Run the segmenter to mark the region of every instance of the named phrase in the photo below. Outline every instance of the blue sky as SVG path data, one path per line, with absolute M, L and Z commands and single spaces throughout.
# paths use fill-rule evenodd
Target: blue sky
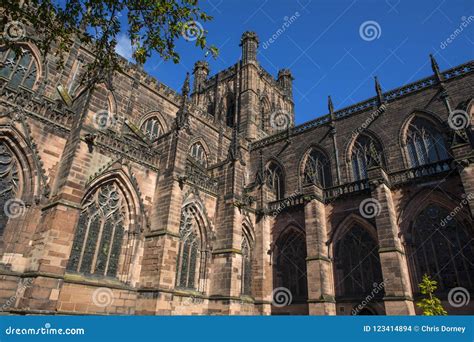
M 207 0 L 199 3 L 215 19 L 202 25 L 208 32 L 208 42 L 220 48 L 220 56 L 216 59 L 207 56 L 191 42 L 182 39 L 178 44 L 178 50 L 181 55 L 181 63 L 163 62 L 158 56 L 154 56 L 145 64 L 145 70 L 165 84 L 177 90 L 181 88 L 186 71 L 191 71 L 196 60 L 207 59 L 210 64 L 212 74 L 233 64 L 240 58 L 241 52 L 239 45 L 241 34 L 247 30 L 256 31 L 260 39 L 259 61 L 264 68 L 275 76 L 280 68 L 290 68 L 294 76 L 294 94 L 296 123 L 307 121 L 327 113 L 327 95 L 332 96 L 336 110 L 375 95 L 373 76 L 377 75 L 385 91 L 430 75 L 429 53 L 434 53 L 442 70 L 474 59 L 474 0 L 277 0 Z M 273 43 L 268 44 L 268 40 L 292 15 L 294 20 Z M 120 53 L 126 54 L 127 39 L 122 39 L 119 45 Z M 365 31 L 360 28 L 365 22 L 369 29 Z M 454 34 L 452 42 L 445 41 Z

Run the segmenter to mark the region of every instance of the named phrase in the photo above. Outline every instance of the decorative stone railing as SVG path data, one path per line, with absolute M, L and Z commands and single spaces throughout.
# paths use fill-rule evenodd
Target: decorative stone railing
M 388 175 L 390 186 L 395 188 L 407 183 L 409 183 L 423 178 L 442 175 L 451 172 L 454 167 L 451 159 L 400 171 L 395 172 Z M 369 190 L 369 179 L 368 179 L 358 181 L 331 187 L 324 189 L 323 201 L 327 203 L 343 195 L 352 194 Z M 285 208 L 303 204 L 305 200 L 313 198 L 312 196 L 305 196 L 301 194 L 292 195 L 284 199 L 268 203 L 267 207 L 267 211 L 272 213 L 281 211 Z
M 68 131 L 73 121 L 74 113 L 63 105 L 61 102 L 55 102 L 45 97 L 38 96 L 36 93 L 28 89 L 21 87 L 17 89 L 13 89 L 8 86 L 5 79 L 0 78 L 0 101 L 5 104 L 6 104 L 10 111 L 18 110 L 45 123 L 51 124 L 56 128 L 63 130 Z
M 315 127 L 318 127 L 330 123 L 330 118 L 329 113 L 316 119 L 292 128 L 287 132 L 281 132 L 252 143 L 251 149 L 254 149 L 266 146 L 272 143 L 286 138 L 289 132 L 290 136 L 302 133 Z M 405 96 L 433 86 L 437 83 L 437 81 L 434 75 L 389 91 L 384 93 L 383 96 L 386 101 L 391 102 Z M 374 107 L 378 105 L 378 99 L 376 96 L 371 98 L 334 112 L 336 119 L 340 119 Z M 446 80 L 450 80 L 465 75 L 474 71 L 474 61 L 470 61 L 466 63 L 442 72 L 442 75 Z
M 209 192 L 213 194 L 217 195 L 217 191 L 218 185 L 217 179 L 213 178 L 208 175 L 202 170 L 196 166 L 195 166 L 189 162 L 187 162 L 185 170 L 185 181 L 194 185 L 201 189 Z
M 392 186 L 399 186 L 401 185 L 423 177 L 427 177 L 442 174 L 453 170 L 452 160 L 448 159 L 450 160 L 446 160 L 409 169 L 401 171 L 396 172 L 389 174 L 389 181 Z

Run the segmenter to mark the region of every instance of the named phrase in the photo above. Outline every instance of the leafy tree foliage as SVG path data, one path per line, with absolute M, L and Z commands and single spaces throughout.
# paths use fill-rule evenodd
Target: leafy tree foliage
M 427 296 L 419 301 L 416 305 L 423 310 L 423 315 L 431 316 L 438 315 L 447 315 L 447 313 L 443 307 L 439 298 L 433 295 L 437 288 L 437 281 L 433 280 L 427 274 L 423 274 L 422 282 L 418 285 L 422 294 Z
M 100 82 L 100 78 L 119 68 L 118 58 L 115 52 L 118 35 L 125 32 L 130 39 L 134 51 L 133 56 L 137 63 L 144 64 L 153 52 L 157 52 L 164 60 L 172 60 L 177 64 L 180 59 L 175 44 L 177 40 L 183 37 L 192 42 L 208 54 L 217 55 L 217 47 L 208 46 L 206 40 L 207 32 L 202 27 L 202 23 L 213 19 L 198 7 L 198 0 L 14 0 L 3 2 L 0 8 L 1 18 L 0 29 L 3 33 L 10 22 L 18 22 L 32 28 L 32 34 L 26 35 L 25 39 L 34 42 L 45 55 L 55 46 L 60 66 L 64 64 L 64 56 L 76 41 L 88 47 L 95 58 L 87 67 L 83 80 L 93 83 Z M 1 35 L 0 44 L 12 47 L 13 44 L 6 35 Z

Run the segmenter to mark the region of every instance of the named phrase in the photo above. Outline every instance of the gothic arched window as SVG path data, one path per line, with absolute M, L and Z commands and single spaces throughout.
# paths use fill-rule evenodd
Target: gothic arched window
M 19 175 L 18 173 L 19 165 L 13 153 L 3 141 L 0 141 L 0 235 L 1 237 L 8 222 L 9 217 L 7 215 L 9 201 L 13 200 L 17 195 L 19 187 Z
M 142 124 L 142 130 L 145 134 L 149 140 L 153 141 L 155 140 L 163 134 L 163 127 L 157 117 L 152 117 L 148 119 Z
M 362 180 L 368 178 L 367 171 L 369 167 L 377 165 L 382 166 L 383 164 L 383 157 L 382 150 L 379 144 L 373 139 L 365 135 L 361 135 L 356 140 L 352 149 L 352 153 L 351 158 L 353 175 L 354 181 Z
M 377 244 L 367 230 L 356 224 L 338 241 L 335 248 L 336 288 L 337 295 L 342 296 L 364 296 L 372 292 L 383 280 Z M 382 296 L 382 291 L 377 294 Z
M 201 243 L 198 228 L 191 207 L 188 207 L 182 210 L 179 233 L 180 237 L 180 246 L 177 264 L 177 277 L 176 286 L 179 288 L 196 290 L 198 288 L 199 272 L 200 248 Z
M 274 268 L 275 272 L 274 279 L 274 288 L 280 287 L 284 287 L 291 291 L 293 302 L 305 302 L 307 298 L 306 253 L 306 242 L 305 235 L 301 232 L 295 229 L 289 229 L 285 230 L 275 243 L 275 261 Z
M 11 49 L 4 49 L 0 50 L 1 55 L 0 60 L 1 65 L 0 76 L 7 79 L 9 86 L 16 89 L 20 85 L 29 89 L 32 89 L 37 79 L 37 67 L 35 59 L 30 50 L 20 47 L 18 53 Z
M 251 295 L 251 281 L 252 277 L 251 266 L 251 251 L 250 244 L 246 236 L 243 234 L 241 244 L 242 260 L 241 292 L 242 295 Z
M 190 156 L 202 166 L 207 168 L 207 157 L 203 147 L 201 143 L 197 142 L 192 145 L 190 151 Z
M 77 225 L 71 254 L 67 268 L 68 271 L 78 272 L 86 274 L 101 275 L 114 277 L 117 275 L 119 259 L 122 247 L 122 242 L 126 228 L 125 206 L 123 197 L 118 188 L 117 184 L 111 182 L 100 187 L 87 201 L 83 208 Z
M 304 169 L 304 184 L 315 184 L 323 187 L 327 187 L 331 185 L 331 174 L 330 165 L 329 161 L 324 154 L 314 149 L 308 154 L 305 164 Z
M 235 102 L 232 95 L 228 95 L 227 97 L 226 104 L 226 124 L 228 127 L 232 127 L 235 125 L 234 124 Z
M 269 188 L 273 191 L 275 195 L 278 200 L 284 198 L 284 180 L 283 173 L 279 165 L 273 162 L 269 164 L 266 170 L 266 183 Z
M 411 167 L 415 167 L 433 163 L 448 159 L 448 155 L 443 136 L 440 132 L 435 129 L 433 125 L 426 120 L 418 118 L 415 118 L 410 124 L 408 130 L 406 143 Z
M 417 216 L 413 223 L 411 231 L 413 241 L 408 241 L 413 252 L 410 257 L 414 265 L 416 284 L 420 282 L 423 274 L 427 274 L 433 277 L 438 283 L 438 289 L 448 289 L 461 286 L 474 291 L 474 238 L 472 230 L 471 231 L 459 223 L 456 219 L 452 217 L 450 212 L 444 208 L 434 204 L 430 204 Z
M 270 111 L 270 105 L 269 105 L 267 100 L 265 99 L 261 101 L 260 106 L 260 127 L 263 131 L 265 128 L 265 121 L 267 118 L 268 114 Z
M 212 116 L 214 116 L 215 112 L 215 109 L 214 100 L 213 96 L 208 96 L 207 99 L 207 113 Z

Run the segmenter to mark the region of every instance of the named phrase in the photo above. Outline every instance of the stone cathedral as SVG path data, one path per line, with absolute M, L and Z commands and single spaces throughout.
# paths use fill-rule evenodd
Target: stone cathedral
M 336 110 L 328 98 L 328 113 L 300 125 L 295 125 L 291 70 L 281 69 L 275 77 L 262 68 L 257 58 L 259 41 L 255 32 L 245 32 L 240 41 L 241 59 L 227 69 L 212 74 L 207 63 L 199 60 L 178 93 L 146 74 L 140 67 L 121 60 L 122 69 L 94 87 L 82 87 L 79 81 L 93 55 L 77 42 L 67 54 L 64 68 L 58 68 L 54 55 L 42 56 L 32 43 L 17 41 L 19 49 L 0 48 L 0 309 L 2 314 L 244 315 L 408 315 L 421 314 L 415 303 L 422 297 L 418 285 L 425 273 L 438 282 L 436 294 L 449 314 L 474 314 L 474 137 L 473 133 L 474 95 L 474 60 L 444 71 L 431 56 L 431 76 L 386 92 L 376 79 L 373 98 Z

